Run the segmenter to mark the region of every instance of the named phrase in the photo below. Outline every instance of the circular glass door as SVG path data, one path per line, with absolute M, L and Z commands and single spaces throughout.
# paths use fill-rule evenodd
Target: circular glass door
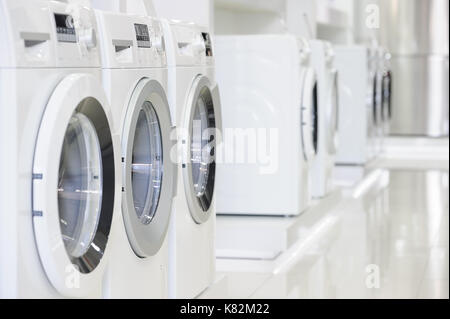
M 176 165 L 170 161 L 170 152 L 173 144 L 170 138 L 172 126 L 169 107 L 164 88 L 157 81 L 144 78 L 139 81 L 129 102 L 124 124 L 122 138 L 123 178 L 124 184 L 122 195 L 122 214 L 131 248 L 138 257 L 143 258 L 155 255 L 161 247 L 166 236 L 172 208 L 172 201 L 175 193 L 176 181 Z
M 388 71 L 388 89 L 387 87 L 388 93 L 388 119 L 391 120 L 392 118 L 392 72 L 390 71 Z
M 381 117 L 383 122 L 387 121 L 388 116 L 387 112 L 388 114 L 387 97 L 388 99 L 387 92 L 387 74 L 385 73 L 384 72 L 382 77 L 381 84 L 381 95 L 382 93 L 381 100 L 381 106 L 382 104 L 381 113 Z
M 304 74 L 302 95 L 301 118 L 301 124 L 302 128 L 301 135 L 302 146 L 304 158 L 307 162 L 311 161 L 317 153 L 318 125 L 318 93 L 316 76 L 313 69 L 307 69 Z
M 156 213 L 161 192 L 163 173 L 163 160 L 161 130 L 159 120 L 153 105 L 147 100 L 142 106 L 138 116 L 135 132 L 132 154 L 132 168 L 131 170 L 132 190 L 135 211 L 140 222 L 145 225 L 150 224 Z
M 391 119 L 392 112 L 391 107 L 391 75 L 390 71 L 386 71 L 383 77 L 383 99 L 382 97 L 383 105 L 383 120 L 388 121 Z
M 373 122 L 375 125 L 375 127 L 378 123 L 377 105 L 378 101 L 378 97 L 377 80 L 377 76 L 375 75 L 373 76 L 372 85 L 373 89 L 372 94 L 372 108 Z
M 314 153 L 317 154 L 318 150 L 318 132 L 319 118 L 318 111 L 319 113 L 318 107 L 319 109 L 318 100 L 318 86 L 317 81 L 314 86 L 312 98 L 311 122 L 312 124 L 311 128 L 311 132 L 313 139 L 313 145 Z
M 211 93 L 208 87 L 204 87 L 201 91 L 198 98 L 194 104 L 191 134 L 191 146 L 190 144 L 192 184 L 195 196 L 201 208 L 204 212 L 208 211 L 210 207 L 213 195 L 214 188 L 215 168 L 214 158 L 215 146 L 215 116 Z
M 58 200 L 60 224 L 63 239 L 68 255 L 72 258 L 79 258 L 86 254 L 94 238 L 98 225 L 102 202 L 102 184 L 103 178 L 101 152 L 98 138 L 94 126 L 86 115 L 75 112 L 71 118 L 65 135 L 59 168 L 58 187 Z
M 65 132 L 59 163 L 57 192 L 59 224 L 62 237 L 67 254 L 72 263 L 83 273 L 90 273 L 95 269 L 102 259 L 107 243 L 113 214 L 115 185 L 114 160 L 112 138 L 110 134 L 108 120 L 100 103 L 95 98 L 86 98 L 79 105 L 72 114 Z
M 183 166 L 183 177 L 186 197 L 191 215 L 195 222 L 199 224 L 205 223 L 210 217 L 213 212 L 212 208 L 215 186 L 216 160 L 216 131 L 220 122 L 219 113 L 220 105 L 220 101 L 217 90 L 213 89 L 211 83 L 207 77 L 198 76 L 194 82 L 188 100 L 184 121 L 186 135 L 183 139 L 182 144 L 184 145 Z

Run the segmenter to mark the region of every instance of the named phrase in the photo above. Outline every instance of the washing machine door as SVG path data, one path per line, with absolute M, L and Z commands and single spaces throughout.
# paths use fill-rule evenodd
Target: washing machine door
M 392 71 L 388 71 L 388 75 L 387 94 L 388 112 L 388 116 L 389 122 L 392 118 L 392 111 L 393 113 L 392 106 Z
M 49 280 L 61 295 L 69 297 L 85 297 L 98 290 L 101 285 L 105 263 L 104 256 L 110 231 L 114 207 L 116 185 L 115 176 L 114 148 L 107 103 L 100 83 L 91 75 L 75 74 L 67 77 L 56 87 L 49 100 L 39 129 L 33 165 L 33 216 L 34 232 L 41 261 Z
M 318 84 L 315 72 L 313 69 L 307 69 L 304 76 L 301 104 L 301 125 L 302 131 L 301 133 L 304 158 L 308 162 L 312 161 L 316 155 L 318 150 Z
M 182 140 L 183 152 L 183 177 L 186 196 L 191 215 L 195 222 L 199 224 L 205 223 L 214 212 L 213 201 L 215 188 L 216 168 L 216 155 L 218 140 L 218 133 L 221 121 L 220 116 L 220 99 L 217 85 L 213 86 L 210 80 L 204 76 L 198 76 L 194 82 L 189 95 L 184 117 L 184 127 L 186 130 Z
M 383 103 L 383 120 L 386 122 L 390 121 L 392 115 L 391 104 L 391 73 L 390 71 L 386 71 L 383 76 L 383 95 L 382 99 Z
M 378 106 L 378 81 L 376 72 L 373 76 L 372 83 L 373 88 L 372 89 L 372 116 L 374 128 L 376 128 L 378 125 L 379 120 L 378 117 L 378 110 L 377 112 Z
M 123 179 L 122 209 L 127 235 L 132 248 L 138 257 L 144 258 L 155 255 L 161 247 L 166 236 L 172 208 L 172 203 L 176 188 L 176 167 L 175 162 L 171 160 L 170 153 L 176 142 L 171 140 L 171 133 L 172 127 L 169 107 L 165 91 L 159 82 L 145 78 L 140 81 L 135 88 L 129 103 L 123 128 L 122 139 Z
M 327 146 L 329 154 L 336 154 L 338 146 L 338 133 L 339 111 L 338 84 L 338 74 L 337 70 L 331 70 L 331 79 L 328 98 L 327 123 L 327 128 L 329 128 L 327 132 Z
M 383 88 L 383 84 L 384 78 L 383 73 L 379 72 L 377 72 L 376 79 L 376 108 L 375 112 L 377 112 L 377 125 L 379 130 L 381 130 L 383 126 L 384 122 L 384 114 L 383 116 L 384 108 L 384 103 L 383 99 L 384 95 Z

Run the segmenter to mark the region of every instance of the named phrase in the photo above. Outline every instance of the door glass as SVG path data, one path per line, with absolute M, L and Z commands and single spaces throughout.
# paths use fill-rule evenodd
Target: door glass
M 311 126 L 311 131 L 313 139 L 313 143 L 314 153 L 317 154 L 318 148 L 317 150 L 318 142 L 318 87 L 317 83 L 315 83 L 313 91 L 312 100 L 311 121 L 312 125 Z
M 373 99 L 372 103 L 373 113 L 373 121 L 376 126 L 378 122 L 377 109 L 378 98 L 377 81 L 377 76 L 375 75 L 373 79 Z
M 88 251 L 96 233 L 101 211 L 103 178 L 101 150 L 97 134 L 95 128 L 87 116 L 81 113 L 75 112 L 69 122 L 65 135 L 60 162 L 58 182 L 58 201 L 60 225 L 64 243 L 69 256 L 75 258 L 81 257 Z
M 132 157 L 132 191 L 135 211 L 142 224 L 146 225 L 150 224 L 155 215 L 157 209 L 161 191 L 163 172 L 163 153 L 160 123 L 153 105 L 149 102 L 145 102 L 142 107 L 139 113 L 135 132 Z
M 392 80 L 392 75 L 391 71 L 388 71 L 388 83 L 387 87 L 388 93 L 388 119 L 390 120 L 392 117 Z
M 203 138 L 203 133 L 208 127 L 208 116 L 205 101 L 201 98 L 199 98 L 196 104 L 193 121 L 192 138 L 192 144 L 191 148 L 192 154 L 192 171 L 196 196 L 200 196 L 204 194 L 208 177 L 208 171 L 209 155 L 205 147 L 207 146 L 208 140 Z
M 390 103 L 390 93 L 391 95 L 390 88 L 391 84 L 390 83 L 391 79 L 390 78 L 390 72 L 386 72 L 383 77 L 383 96 L 382 100 L 383 106 L 383 120 L 389 120 L 391 116 Z
M 208 210 L 211 203 L 214 185 L 214 177 L 215 170 L 210 168 L 214 164 L 215 140 L 215 120 L 214 107 L 210 90 L 206 87 L 201 90 L 199 97 L 195 103 L 191 135 L 191 146 L 190 144 L 192 159 L 191 157 L 192 169 L 193 187 L 195 195 L 198 199 L 201 206 L 204 211 Z
M 382 79 L 382 84 L 381 95 L 382 93 L 381 103 L 382 107 L 381 112 L 381 118 L 383 122 L 387 119 L 387 76 L 384 72 Z

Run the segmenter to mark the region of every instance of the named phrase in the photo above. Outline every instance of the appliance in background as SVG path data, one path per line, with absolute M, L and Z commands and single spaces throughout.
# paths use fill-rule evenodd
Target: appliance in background
M 113 215 L 118 213 L 120 191 L 116 174 L 119 157 L 117 140 L 112 131 L 111 110 L 101 84 L 100 55 L 96 42 L 97 34 L 94 12 L 86 8 L 52 1 L 5 0 L 0 2 L 0 39 L 3 45 L 0 51 L 1 82 L 0 93 L 0 114 L 2 133 L 0 142 L 9 152 L 2 152 L 0 172 L 5 195 L 0 204 L 2 232 L 0 256 L 0 298 L 62 298 L 66 297 L 89 298 L 101 298 L 105 269 L 109 259 L 109 237 Z
M 372 135 L 374 122 L 373 121 L 373 78 L 369 69 L 369 49 L 364 46 L 354 45 L 352 46 L 335 46 L 335 66 L 339 75 L 339 129 L 338 134 L 340 142 L 336 157 L 336 163 L 339 165 L 364 165 L 372 159 L 375 155 L 374 140 Z
M 310 49 L 308 43 L 292 35 L 237 35 L 233 36 L 216 36 L 216 56 L 217 78 L 221 90 L 223 126 L 223 161 L 219 168 L 218 185 L 217 210 L 219 214 L 268 215 L 298 215 L 307 208 L 311 197 L 309 183 L 309 169 L 317 150 L 317 131 L 318 111 L 317 80 L 314 69 L 310 65 Z
M 313 198 L 320 198 L 325 196 L 331 192 L 333 188 L 333 171 L 335 164 L 335 159 L 338 146 L 339 103 L 338 96 L 338 73 L 334 64 L 334 52 L 330 43 L 325 41 L 317 40 L 311 40 L 312 58 L 312 64 L 317 74 L 318 105 L 317 120 L 318 124 L 317 151 L 317 155 L 312 164 L 311 175 L 311 190 Z
M 436 137 L 449 136 L 449 130 L 449 20 L 449 0 L 381 0 L 380 44 L 384 46 L 393 55 L 391 60 L 393 77 L 392 90 L 392 100 L 393 106 L 390 133 L 394 135 L 416 135 Z
M 169 70 L 169 101 L 173 123 L 178 129 L 178 160 L 178 177 L 178 184 L 173 213 L 169 229 L 169 298 L 194 298 L 210 286 L 215 277 L 215 261 L 216 181 L 217 165 L 216 160 L 217 146 L 220 140 L 221 120 L 221 110 L 219 93 L 215 78 L 215 53 L 211 36 L 208 30 L 191 23 L 186 23 L 165 21 L 163 25 L 167 51 Z
M 104 293 L 104 298 L 168 298 L 168 229 L 176 187 L 176 165 L 171 161 L 170 153 L 175 142 L 171 142 L 172 121 L 167 97 L 168 83 L 168 71 L 161 22 L 150 17 L 97 10 L 96 14 L 100 31 L 103 74 L 103 84 L 112 107 L 114 130 L 121 139 L 121 169 L 118 173 L 122 180 L 121 214 L 116 214 L 113 219 L 111 234 L 111 258 L 106 270 Z

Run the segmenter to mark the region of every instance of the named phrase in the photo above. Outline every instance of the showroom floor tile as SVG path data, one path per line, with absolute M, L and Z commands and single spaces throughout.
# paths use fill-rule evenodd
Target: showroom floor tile
M 218 259 L 218 270 L 223 279 L 219 289 L 213 295 L 214 286 L 202 297 L 213 296 L 220 298 L 449 298 L 449 204 L 448 185 L 449 175 L 448 166 L 431 169 L 400 170 L 395 168 L 378 168 L 374 174 L 368 174 L 372 180 L 361 182 L 352 189 L 340 189 L 343 196 L 333 209 L 322 212 L 313 209 L 294 219 L 289 234 L 297 232 L 296 242 L 285 245 L 283 252 L 272 260 Z M 285 226 L 287 219 L 282 219 Z

